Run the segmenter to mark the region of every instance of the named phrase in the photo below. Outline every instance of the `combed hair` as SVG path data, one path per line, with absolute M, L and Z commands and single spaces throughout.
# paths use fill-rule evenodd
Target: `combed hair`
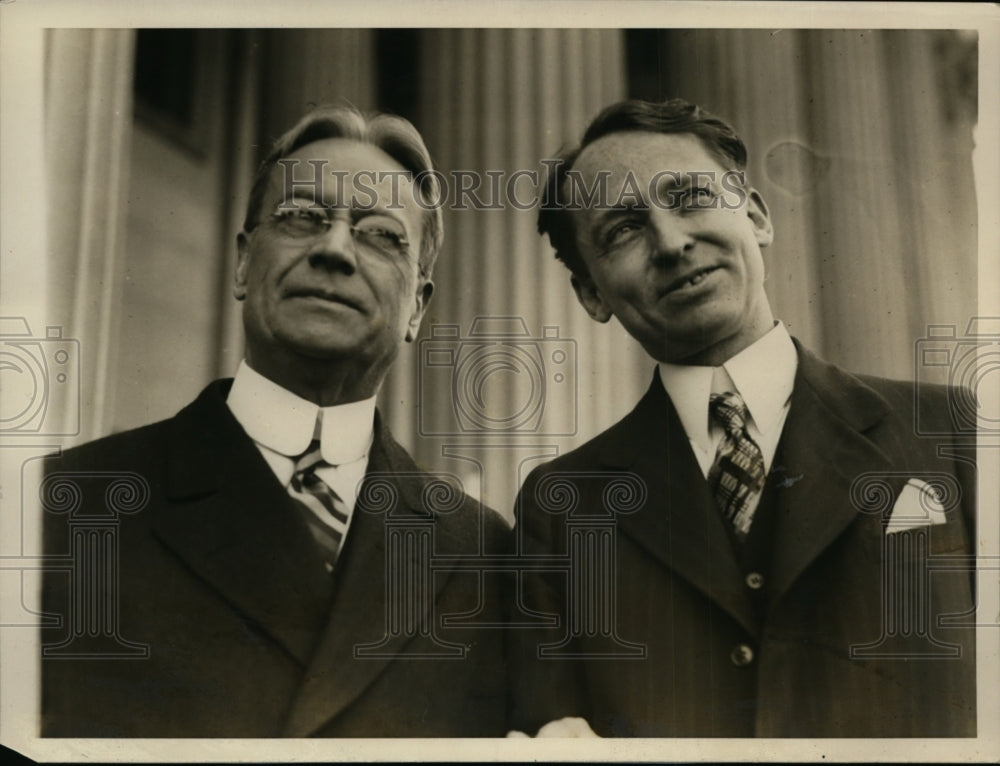
M 422 276 L 429 277 L 443 243 L 443 224 L 440 206 L 440 186 L 429 151 L 416 128 L 407 119 L 389 114 L 364 114 L 352 106 L 324 105 L 311 110 L 295 125 L 276 140 L 271 151 L 256 172 L 250 194 L 243 226 L 244 232 L 250 232 L 259 224 L 262 204 L 266 195 L 272 172 L 278 162 L 308 144 L 325 139 L 342 138 L 364 142 L 382 150 L 406 169 L 421 195 L 424 217 L 419 265 Z
M 661 102 L 651 102 L 634 99 L 612 104 L 600 112 L 588 126 L 579 145 L 561 152 L 557 158 L 558 164 L 552 162 L 545 184 L 538 217 L 538 232 L 547 236 L 558 257 L 575 275 L 587 276 L 587 268 L 577 249 L 572 219 L 560 197 L 569 172 L 586 147 L 604 136 L 622 132 L 653 132 L 667 134 L 692 134 L 699 138 L 705 147 L 729 170 L 745 171 L 747 160 L 747 150 L 743 141 L 729 124 L 695 104 L 682 99 L 672 99 Z

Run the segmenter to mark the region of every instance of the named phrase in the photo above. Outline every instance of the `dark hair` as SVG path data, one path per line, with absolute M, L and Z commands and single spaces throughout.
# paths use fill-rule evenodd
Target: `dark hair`
M 422 276 L 429 277 L 443 242 L 443 227 L 439 183 L 429 152 L 416 128 L 404 118 L 382 113 L 364 114 L 352 106 L 328 105 L 315 108 L 302 117 L 297 124 L 276 140 L 271 151 L 256 172 L 248 201 L 243 230 L 249 232 L 258 225 L 261 208 L 270 180 L 271 172 L 279 161 L 307 144 L 330 138 L 347 138 L 370 144 L 382 150 L 412 174 L 423 201 L 424 221 L 419 265 Z
M 706 148 L 716 156 L 726 169 L 743 171 L 747 162 L 746 146 L 730 125 L 697 105 L 682 99 L 672 99 L 662 102 L 651 102 L 640 100 L 626 100 L 608 106 L 597 115 L 586 130 L 579 145 L 563 152 L 557 157 L 558 163 L 551 165 L 544 189 L 538 219 L 539 234 L 547 234 L 558 258 L 575 274 L 584 276 L 588 273 L 584 262 L 577 250 L 572 220 L 560 198 L 567 175 L 582 152 L 588 145 L 607 135 L 622 132 L 653 132 L 667 134 L 691 134 L 699 138 Z

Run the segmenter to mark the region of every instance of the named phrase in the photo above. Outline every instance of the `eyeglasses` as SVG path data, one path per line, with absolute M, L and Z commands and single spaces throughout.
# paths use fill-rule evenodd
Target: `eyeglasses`
M 393 217 L 379 214 L 371 214 L 359 219 L 348 227 L 354 242 L 359 246 L 390 255 L 405 256 L 409 254 L 409 244 L 403 224 Z M 308 239 L 323 236 L 330 230 L 336 219 L 331 216 L 328 209 L 294 208 L 277 211 L 264 219 L 263 224 L 270 226 L 278 235 L 292 239 Z

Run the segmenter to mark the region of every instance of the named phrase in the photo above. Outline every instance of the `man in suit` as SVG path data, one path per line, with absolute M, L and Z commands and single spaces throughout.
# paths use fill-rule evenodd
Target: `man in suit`
M 974 456 L 949 421 L 948 390 L 849 374 L 813 355 L 775 321 L 765 290 L 764 249 L 773 238 L 767 204 L 745 180 L 746 148 L 731 127 L 693 104 L 676 99 L 658 104 L 630 100 L 606 108 L 550 176 L 539 217 L 584 309 L 599 323 L 615 316 L 656 363 L 651 386 L 630 414 L 594 439 L 530 473 L 517 500 L 515 536 L 525 564 L 515 602 L 520 613 L 559 619 L 554 627 L 516 631 L 511 656 L 513 726 L 530 735 L 549 721 L 578 737 L 583 718 L 598 736 L 801 737 L 975 736 L 976 714 L 973 578 L 967 555 L 974 551 Z M 916 435 L 914 412 L 934 419 L 921 425 L 936 438 Z M 568 559 L 576 568 L 533 566 L 539 561 Z M 613 538 L 580 530 L 612 524 Z M 947 555 L 954 568 L 931 572 L 932 564 Z
M 247 354 L 233 379 L 214 382 L 174 418 L 77 447 L 50 461 L 42 493 L 46 511 L 46 550 L 52 557 L 72 562 L 46 575 L 44 610 L 63 617 L 60 627 L 43 632 L 42 735 L 56 737 L 487 736 L 504 734 L 505 677 L 500 633 L 468 619 L 444 625 L 446 615 L 480 613 L 483 622 L 498 623 L 500 599 L 476 574 L 430 563 L 431 555 L 472 556 L 504 549 L 508 528 L 497 514 L 418 468 L 389 432 L 375 407 L 378 389 L 401 347 L 415 338 L 433 289 L 430 275 L 443 238 L 432 161 L 418 132 L 404 119 L 336 107 L 314 110 L 280 138 L 256 176 L 238 246 L 234 294 L 242 302 Z

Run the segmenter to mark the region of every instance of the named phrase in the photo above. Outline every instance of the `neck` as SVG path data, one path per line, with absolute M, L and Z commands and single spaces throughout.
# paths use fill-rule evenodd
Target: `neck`
M 253 370 L 298 396 L 321 407 L 338 405 L 368 399 L 377 393 L 387 370 L 368 368 L 353 360 L 316 359 L 297 355 L 284 355 L 295 358 L 279 359 L 257 355 L 247 348 L 246 362 Z

